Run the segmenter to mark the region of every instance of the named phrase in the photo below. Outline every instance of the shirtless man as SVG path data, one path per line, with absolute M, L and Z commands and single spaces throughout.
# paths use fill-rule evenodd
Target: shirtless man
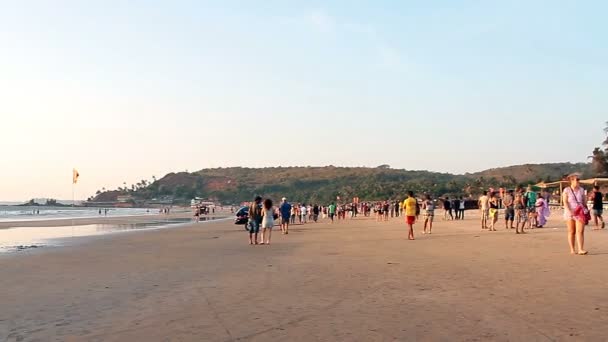
M 514 207 L 516 218 L 516 234 L 524 234 L 524 228 L 527 222 L 527 218 L 528 214 L 525 203 L 523 194 L 521 188 L 518 188 L 516 193 L 514 197 Z M 520 222 L 521 224 L 521 232 L 520 229 Z
M 505 208 L 505 229 L 513 229 L 514 227 L 515 212 L 514 205 L 514 195 L 513 190 L 509 190 L 503 199 L 503 204 Z
M 479 207 L 481 211 L 481 225 L 482 229 L 488 229 L 487 222 L 489 214 L 489 201 L 488 192 L 484 191 L 482 196 L 479 198 L 478 203 Z

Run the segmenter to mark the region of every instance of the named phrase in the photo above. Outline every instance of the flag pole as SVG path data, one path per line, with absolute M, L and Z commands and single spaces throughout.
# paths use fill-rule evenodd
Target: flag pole
M 72 185 L 72 214 L 71 219 L 72 235 L 73 238 L 74 234 L 74 218 L 73 220 L 74 211 L 73 213 L 74 207 L 74 200 L 75 194 L 74 196 L 75 188 L 74 176 L 73 174 Z

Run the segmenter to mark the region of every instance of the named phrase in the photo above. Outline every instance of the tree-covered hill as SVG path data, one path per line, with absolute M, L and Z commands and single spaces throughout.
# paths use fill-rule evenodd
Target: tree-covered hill
M 348 199 L 356 196 L 362 199 L 377 200 L 402 198 L 407 191 L 411 190 L 417 193 L 429 193 L 435 196 L 452 195 L 476 195 L 481 191 L 490 187 L 513 187 L 545 180 L 554 180 L 574 171 L 581 171 L 591 176 L 590 164 L 553 163 L 555 164 L 531 164 L 492 169 L 465 175 L 397 169 L 392 169 L 386 165 L 375 168 L 326 166 L 322 167 L 288 167 L 246 168 L 240 167 L 205 169 L 191 173 L 184 172 L 168 174 L 162 178 L 149 182 L 143 181 L 135 186 L 120 188 L 116 190 L 99 192 L 91 201 L 111 201 L 121 195 L 131 195 L 134 201 L 141 203 L 160 198 L 170 198 L 176 203 L 187 203 L 194 197 L 208 198 L 225 203 L 236 203 L 249 200 L 256 194 L 277 199 L 286 196 L 295 201 L 326 203 L 337 198 Z

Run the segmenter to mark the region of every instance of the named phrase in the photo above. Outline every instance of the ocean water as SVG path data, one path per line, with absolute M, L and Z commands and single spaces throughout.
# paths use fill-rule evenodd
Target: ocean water
M 105 217 L 104 208 L 82 207 L 57 207 L 35 206 L 0 206 L 0 222 L 15 221 L 26 221 L 73 218 L 82 218 Z M 134 216 L 158 214 L 158 209 L 132 208 L 110 208 L 106 217 Z M 101 215 L 98 213 L 101 208 Z

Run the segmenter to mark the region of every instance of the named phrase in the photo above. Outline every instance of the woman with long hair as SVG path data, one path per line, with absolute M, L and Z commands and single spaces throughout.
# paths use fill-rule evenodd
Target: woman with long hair
M 568 231 L 568 240 L 571 251 L 571 254 L 585 255 L 589 253 L 584 248 L 584 230 L 587 220 L 588 210 L 584 204 L 586 203 L 584 190 L 580 185 L 580 175 L 575 173 L 568 176 L 568 180 L 570 181 L 570 186 L 564 189 L 562 196 L 564 211 L 564 219 L 565 219 Z M 578 253 L 575 248 L 575 239 L 577 243 Z
M 274 217 L 275 209 L 274 211 L 272 200 L 267 199 L 263 201 L 262 220 L 262 227 L 261 240 L 261 244 L 265 244 L 269 245 L 270 244 L 272 228 L 273 228 L 275 219 Z

